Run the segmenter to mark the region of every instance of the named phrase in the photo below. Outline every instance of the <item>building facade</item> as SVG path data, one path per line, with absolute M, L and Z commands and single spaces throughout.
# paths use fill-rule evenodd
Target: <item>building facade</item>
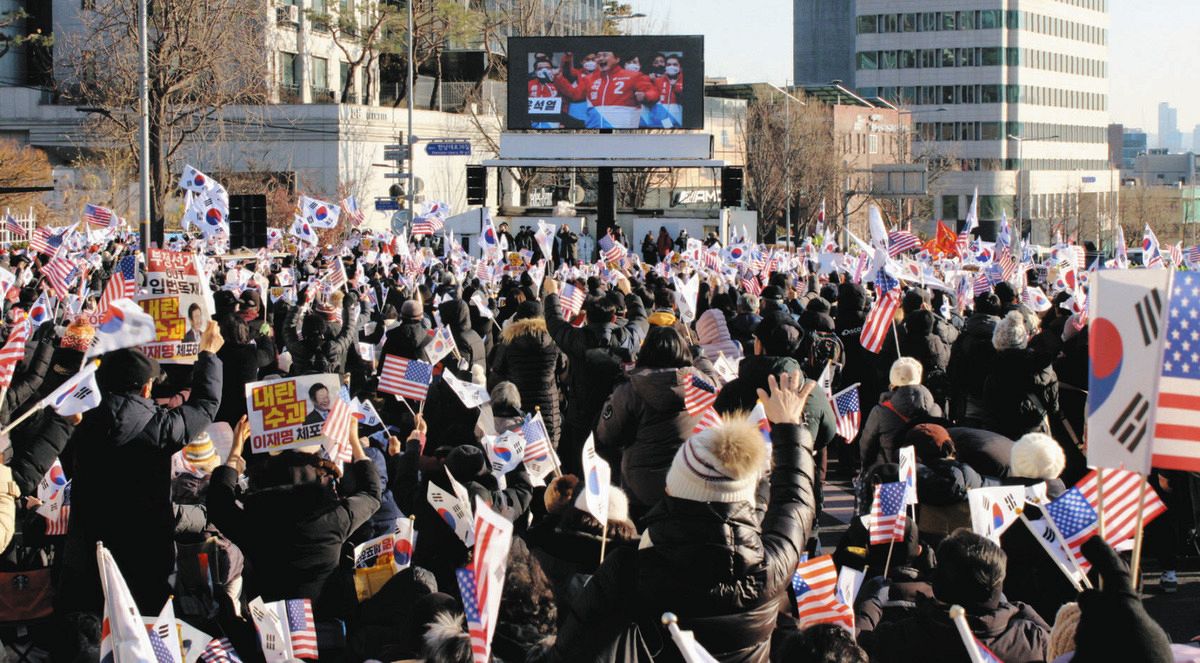
M 917 141 L 913 153 L 951 166 L 931 181 L 935 217 L 964 220 L 973 191 L 980 192 L 979 215 L 985 236 L 990 236 L 1000 216 L 1020 220 L 1023 232 L 1041 243 L 1058 231 L 1067 236 L 1081 234 L 1085 213 L 1095 217 L 1090 223 L 1111 225 L 1116 216 L 1117 175 L 1108 165 L 1108 0 L 855 0 L 856 85 L 861 96 L 887 98 L 912 113 Z
M 822 85 L 837 81 L 852 85 L 854 80 L 854 59 L 855 55 L 854 12 L 855 0 L 793 0 L 793 82 L 798 85 Z
M 1169 152 L 1179 152 L 1182 148 L 1182 135 L 1178 127 L 1178 114 L 1177 109 L 1173 107 L 1167 102 L 1161 102 L 1158 106 L 1158 147 L 1165 149 Z

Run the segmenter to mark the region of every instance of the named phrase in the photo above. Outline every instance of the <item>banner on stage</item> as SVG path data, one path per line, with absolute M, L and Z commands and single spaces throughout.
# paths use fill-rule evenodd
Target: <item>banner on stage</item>
M 333 374 L 317 374 L 253 382 L 245 385 L 246 406 L 251 429 L 250 448 L 252 453 L 271 452 L 323 444 L 326 440 L 322 429 L 340 389 L 339 379 Z

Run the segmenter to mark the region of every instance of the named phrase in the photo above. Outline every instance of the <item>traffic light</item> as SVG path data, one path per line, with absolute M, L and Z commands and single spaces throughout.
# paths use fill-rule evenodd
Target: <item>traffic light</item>
M 485 205 L 487 197 L 487 171 L 485 167 L 477 165 L 467 165 L 467 205 Z
M 739 167 L 723 167 L 721 170 L 721 207 L 726 208 L 736 208 L 742 206 L 743 179 L 743 168 Z

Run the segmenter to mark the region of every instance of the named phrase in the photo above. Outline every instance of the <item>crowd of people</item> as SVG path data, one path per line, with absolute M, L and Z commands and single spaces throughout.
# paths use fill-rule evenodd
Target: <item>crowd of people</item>
M 1181 654 L 1142 606 L 1124 559 L 1097 536 L 1081 546 L 1098 582 L 1081 593 L 1022 524 L 994 538 L 972 530 L 967 491 L 988 486 L 1040 487 L 1053 499 L 1088 472 L 1081 446 L 1089 337 L 1086 319 L 1057 304 L 1038 314 L 1004 281 L 966 301 L 907 282 L 882 347 L 866 348 L 864 327 L 878 293 L 846 272 L 821 274 L 816 260 L 776 251 L 755 268 L 753 289 L 721 267 L 739 261 L 712 238 L 701 250 L 719 260 L 692 260 L 693 243 L 664 229 L 618 261 L 596 264 L 576 253 L 581 237 L 560 230 L 561 251 L 549 268 L 499 261 L 489 272 L 455 250 L 442 256 L 387 233 L 353 232 L 337 245 L 209 259 L 213 319 L 190 322 L 199 349 L 194 364 L 161 364 L 134 346 L 103 354 L 95 374 L 102 400 L 84 413 L 61 417 L 43 401 L 86 366 L 85 355 L 106 324 L 97 302 L 121 257 L 139 254 L 131 241 L 83 247 L 77 257 L 94 265 L 76 297 L 31 332 L 0 403 L 8 450 L 0 470 L 0 636 L 12 661 L 39 649 L 56 661 L 96 661 L 108 628 L 96 544 L 109 550 L 141 615 L 156 616 L 169 600 L 180 621 L 229 644 L 224 660 L 266 661 L 250 602 L 308 599 L 321 661 L 479 661 L 480 636 L 467 624 L 480 607 L 461 600 L 458 572 L 476 552 L 427 496 L 461 490 L 511 523 L 514 534 L 487 650 L 494 661 L 1006 661 L 1168 661 Z M 260 379 L 334 373 L 345 387 L 341 395 L 314 386 L 312 421 L 325 421 L 338 398 L 370 404 L 379 417 L 355 422 L 347 436 L 348 459 L 317 447 L 251 454 L 245 385 Z M 1187 474 L 1163 471 L 1152 482 L 1169 509 L 1147 528 L 1147 557 L 1159 561 L 1164 591 L 1175 589 L 1175 558 L 1193 525 Z M 807 620 L 797 566 L 823 555 L 862 574 L 861 589 L 841 599 L 853 614 L 844 624 Z M 356 587 L 354 547 L 390 532 L 406 518 L 416 531 L 410 563 L 366 597 Z M 52 287 L 45 254 L 10 249 L 0 262 L 16 279 L 4 304 L 9 336 Z M 558 468 L 542 478 L 518 461 L 498 470 L 484 441 L 487 433 L 524 432 L 532 416 L 541 416 Z M 874 543 L 871 520 L 879 487 L 901 478 L 906 448 L 914 452 L 917 504 L 898 541 Z M 384 356 L 421 360 L 444 328 L 456 349 L 436 363 L 425 399 L 405 399 L 379 390 Z M 820 542 L 824 499 L 834 475 L 853 480 L 856 513 L 836 545 Z M 69 517 L 58 524 L 37 511 L 43 481 L 70 482 Z M 612 469 L 604 519 L 584 500 L 597 479 L 586 457 L 592 448 Z M 861 424 L 846 428 L 847 410 L 829 397 L 856 385 Z M 661 617 L 671 612 L 711 659 L 674 639 Z M 460 381 L 487 389 L 487 402 L 468 408 L 458 390 Z M 538 250 L 529 228 L 520 229 L 507 248 Z M 323 277 L 340 262 L 347 280 L 335 288 Z M 957 629 L 950 607 L 964 608 L 966 632 Z M 693 408 L 699 390 L 710 395 L 710 408 Z

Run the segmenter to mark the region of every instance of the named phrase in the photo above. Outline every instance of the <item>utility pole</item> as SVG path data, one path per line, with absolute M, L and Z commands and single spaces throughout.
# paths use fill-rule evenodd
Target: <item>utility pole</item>
M 140 104 L 140 156 L 139 160 L 140 198 L 140 208 L 142 235 L 142 250 L 146 251 L 150 246 L 152 225 L 150 197 L 149 128 L 149 96 L 147 0 L 138 0 L 138 21 L 140 64 L 139 86 Z
M 410 223 L 415 217 L 415 189 L 416 179 L 414 174 L 413 161 L 414 157 L 413 152 L 416 142 L 416 138 L 413 133 L 414 101 L 415 94 L 414 71 L 415 44 L 413 0 L 407 0 L 407 9 L 408 38 L 407 75 L 407 134 L 408 148 L 407 152 L 408 180 L 406 191 L 406 199 Z

